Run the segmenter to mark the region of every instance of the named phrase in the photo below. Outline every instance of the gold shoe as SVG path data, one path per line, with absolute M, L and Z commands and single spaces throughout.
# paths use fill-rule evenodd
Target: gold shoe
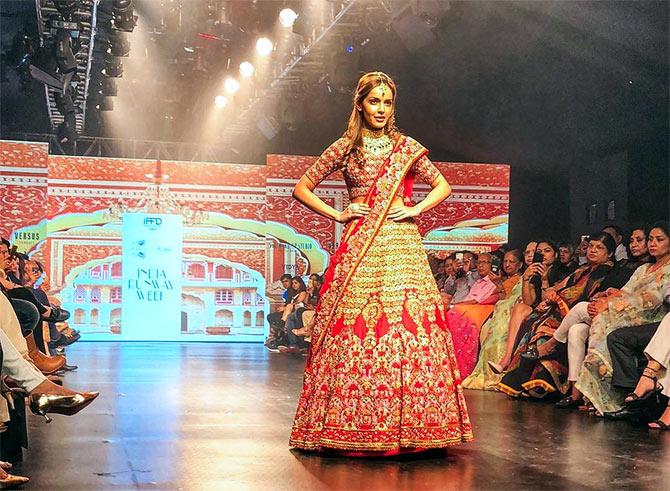
M 30 481 L 28 477 L 14 475 L 4 472 L 0 477 L 0 489 L 10 489 L 15 487 L 20 486 Z
M 70 416 L 76 414 L 90 404 L 100 394 L 97 392 L 84 392 L 71 395 L 37 394 L 31 395 L 29 407 L 34 414 L 44 417 L 48 424 L 53 420 L 47 416 L 47 413 L 61 414 Z

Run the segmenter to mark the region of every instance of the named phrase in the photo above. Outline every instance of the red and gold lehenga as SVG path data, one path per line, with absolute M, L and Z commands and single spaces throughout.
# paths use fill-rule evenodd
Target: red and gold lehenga
M 334 450 L 353 455 L 387 455 L 459 444 L 473 438 L 450 334 L 446 327 L 442 301 L 430 269 L 419 231 L 413 220 L 398 222 L 386 219 L 395 196 L 410 198 L 415 175 L 430 183 L 440 173 L 427 158 L 425 148 L 409 137 L 400 136 L 377 163 L 366 155 L 364 167 L 354 168 L 354 162 L 342 163 L 346 140 L 340 139 L 328 148 L 306 174 L 315 184 L 337 169 L 342 169 L 352 197 L 368 182 L 366 202 L 372 209 L 367 218 L 350 221 L 344 231 L 341 245 L 332 257 L 321 292 L 310 351 L 305 367 L 304 382 L 290 439 L 291 447 L 309 450 Z

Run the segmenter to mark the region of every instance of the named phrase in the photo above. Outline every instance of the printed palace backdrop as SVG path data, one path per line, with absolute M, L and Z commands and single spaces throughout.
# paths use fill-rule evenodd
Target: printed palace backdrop
M 281 274 L 303 275 L 324 271 L 341 235 L 342 226 L 314 214 L 291 198 L 292 187 L 315 157 L 268 155 L 266 165 L 209 163 L 52 156 L 46 144 L 0 141 L 0 233 L 46 267 L 48 288 L 72 314 L 69 323 L 83 333 L 86 340 L 172 340 L 263 341 L 267 331 L 266 315 L 281 299 Z M 451 198 L 418 220 L 428 253 L 442 257 L 450 250 L 491 250 L 508 240 L 509 166 L 500 164 L 436 163 L 454 189 Z M 335 174 L 316 191 L 330 205 L 340 209 L 349 203 L 341 174 Z M 421 200 L 430 187 L 417 182 L 414 199 Z

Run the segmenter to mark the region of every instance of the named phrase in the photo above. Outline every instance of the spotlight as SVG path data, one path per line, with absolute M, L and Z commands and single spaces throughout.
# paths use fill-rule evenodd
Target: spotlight
M 231 94 L 231 95 L 236 93 L 239 90 L 240 86 L 239 82 L 235 79 L 231 77 L 227 77 L 224 83 L 224 87 L 226 91 L 227 92 Z
M 224 95 L 219 95 L 215 97 L 215 104 L 217 108 L 223 108 L 227 105 L 228 101 L 228 100 Z
M 103 77 L 101 81 L 101 87 L 98 93 L 105 96 L 114 96 L 118 95 L 118 87 L 115 79 L 113 78 Z
M 248 78 L 252 76 L 255 70 L 254 66 L 249 62 L 245 61 L 240 64 L 239 69 L 240 73 L 244 78 Z
M 279 14 L 279 18 L 280 22 L 283 26 L 287 28 L 292 27 L 294 23 L 298 16 L 298 14 L 293 10 L 289 8 L 284 8 Z
M 72 112 L 65 115 L 64 121 L 58 126 L 56 135 L 58 140 L 61 144 L 68 143 L 75 141 L 77 137 L 76 128 L 76 120 L 74 112 Z
M 114 105 L 113 100 L 111 97 L 103 97 L 101 101 L 95 106 L 97 110 L 104 111 L 111 111 L 114 109 Z
M 104 67 L 102 73 L 108 77 L 117 78 L 121 77 L 123 74 L 123 65 L 121 59 L 107 54 L 105 54 Z
M 271 40 L 265 37 L 263 37 L 258 39 L 256 45 L 256 49 L 257 53 L 261 56 L 267 56 L 272 52 L 273 48 L 273 44 Z
M 113 0 L 112 11 L 113 15 L 112 22 L 114 29 L 127 32 L 132 32 L 137 22 L 138 17 L 133 14 L 133 4 L 132 0 Z
M 125 33 L 121 31 L 112 31 L 109 37 L 109 46 L 106 52 L 114 56 L 123 57 L 128 57 L 130 53 L 130 43 Z

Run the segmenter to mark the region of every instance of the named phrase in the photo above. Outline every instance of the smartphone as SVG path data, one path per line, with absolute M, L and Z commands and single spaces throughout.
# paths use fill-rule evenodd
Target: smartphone
M 543 261 L 543 256 L 542 252 L 538 251 L 536 251 L 533 256 L 533 258 L 532 262 L 535 263 L 542 263 Z
M 500 271 L 500 259 L 497 257 L 493 256 L 492 258 L 491 267 L 492 272 L 497 275 Z
M 581 235 L 580 242 L 580 243 L 586 241 L 587 241 L 591 238 L 590 237 L 589 235 Z
M 455 256 L 456 260 L 461 261 L 463 261 L 464 255 L 463 253 L 456 253 Z

